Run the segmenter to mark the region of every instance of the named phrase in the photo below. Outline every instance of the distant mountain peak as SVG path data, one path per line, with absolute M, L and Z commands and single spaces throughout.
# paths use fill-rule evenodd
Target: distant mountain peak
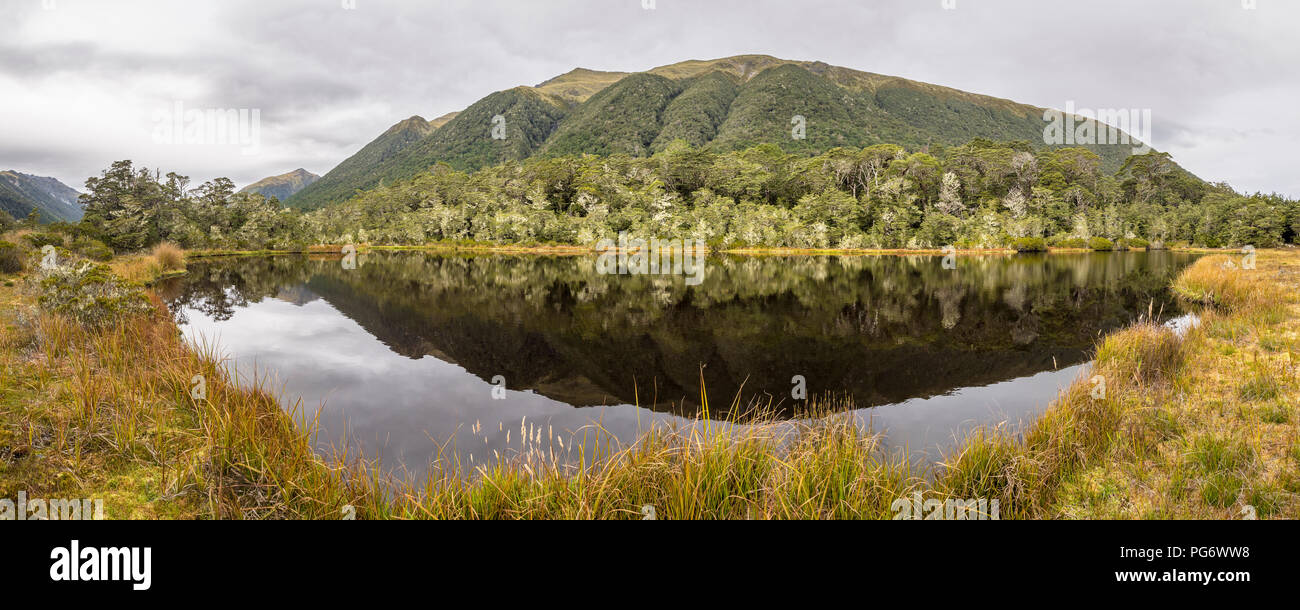
M 240 192 L 248 192 L 261 194 L 267 197 L 275 197 L 282 202 L 321 177 L 302 168 L 298 168 L 287 173 L 262 179 L 243 188 Z
M 412 115 L 412 116 L 397 123 L 392 126 L 386 131 L 384 135 L 388 135 L 395 134 L 406 131 L 413 131 L 421 133 L 426 133 L 431 132 L 430 122 L 418 115 Z

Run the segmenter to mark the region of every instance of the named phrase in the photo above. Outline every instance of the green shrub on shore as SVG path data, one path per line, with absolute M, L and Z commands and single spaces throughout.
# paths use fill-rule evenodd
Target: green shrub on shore
M 1052 245 L 1055 247 L 1067 249 L 1083 249 L 1088 247 L 1087 239 L 1076 237 L 1058 237 Z
M 120 319 L 150 312 L 152 307 L 140 287 L 124 281 L 115 275 L 107 265 L 83 263 L 62 265 L 42 271 L 40 282 L 41 293 L 37 301 L 44 310 L 69 316 L 83 325 L 90 327 L 101 327 L 110 325 Z
M 1088 240 L 1088 247 L 1095 251 L 1110 251 L 1114 250 L 1114 244 L 1108 239 L 1100 237 L 1093 237 Z
M 1011 247 L 1018 252 L 1045 252 L 1049 249 L 1046 240 L 1040 237 L 1022 237 L 1014 240 Z
M 10 242 L 0 241 L 0 273 L 20 273 L 25 269 L 24 256 L 21 248 Z

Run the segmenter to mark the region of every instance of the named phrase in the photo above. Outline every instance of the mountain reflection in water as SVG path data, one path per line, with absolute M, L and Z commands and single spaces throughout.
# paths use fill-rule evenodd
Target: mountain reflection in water
M 846 395 L 861 412 L 894 445 L 930 452 L 975 425 L 1031 418 L 1080 373 L 1098 337 L 1148 312 L 1167 318 L 1180 314 L 1166 287 L 1194 255 L 1172 252 L 961 257 L 954 269 L 943 269 L 940 257 L 708 257 L 703 284 L 688 287 L 681 276 L 598 275 L 593 256 L 461 256 L 414 252 L 361 253 L 356 269 L 344 269 L 336 256 L 295 256 L 225 259 L 190 263 L 190 273 L 160 288 L 187 336 L 215 340 L 243 375 L 273 373 L 285 397 L 301 398 L 309 408 L 322 402 L 322 444 L 338 441 L 346 427 L 348 442 L 391 465 L 419 473 L 444 443 L 444 458 L 481 461 L 517 449 L 520 423 L 528 435 L 569 435 L 594 421 L 624 440 L 652 422 L 685 422 L 702 415 L 699 398 L 701 376 L 708 391 L 711 418 L 731 417 L 725 406 L 762 401 L 789 415 L 800 403 L 791 399 L 792 378 L 802 375 L 810 395 Z M 493 399 L 493 378 L 504 378 L 504 400 Z

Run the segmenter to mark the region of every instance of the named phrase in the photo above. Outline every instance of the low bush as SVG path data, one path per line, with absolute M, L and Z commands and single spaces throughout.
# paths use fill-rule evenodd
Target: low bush
M 88 237 L 79 237 L 72 242 L 72 249 L 82 255 L 90 259 L 101 262 L 108 262 L 114 255 L 114 251 L 101 241 Z
M 1051 244 L 1055 247 L 1070 249 L 1081 249 L 1089 247 L 1086 239 L 1077 237 L 1059 236 L 1054 239 L 1055 243 Z
M 1048 247 L 1046 240 L 1040 237 L 1022 237 L 1014 240 L 1011 247 L 1018 252 L 1043 252 L 1047 251 Z
M 153 308 L 139 286 L 126 282 L 113 274 L 107 265 L 83 262 L 79 264 L 69 264 L 43 270 L 40 284 L 41 292 L 38 301 L 43 310 L 69 316 L 86 327 L 99 327 L 110 325 L 120 319 L 149 312 Z
M 1108 239 L 1100 237 L 1093 237 L 1088 240 L 1088 247 L 1095 251 L 1110 251 L 1114 250 L 1114 244 Z
M 58 247 L 64 246 L 64 239 L 62 235 L 50 232 L 33 232 L 28 234 L 24 237 L 33 247 L 39 249 L 47 245 L 52 245 Z

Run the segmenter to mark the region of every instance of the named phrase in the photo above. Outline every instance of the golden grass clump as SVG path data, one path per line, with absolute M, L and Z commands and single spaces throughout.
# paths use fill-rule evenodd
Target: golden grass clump
M 1155 323 L 1144 321 L 1106 337 L 1097 349 L 1096 362 L 1099 369 L 1128 372 L 1141 386 L 1172 379 L 1179 371 L 1185 360 L 1184 343 L 1172 330 Z
M 1251 262 L 1245 257 L 1236 257 L 1224 255 L 1211 255 L 1199 259 L 1180 274 L 1173 284 L 1173 290 L 1180 298 L 1193 303 L 1246 313 L 1278 307 L 1283 300 L 1275 283 L 1268 281 L 1261 270 L 1247 267 Z
M 179 270 L 184 268 L 185 262 L 183 250 L 175 244 L 170 242 L 163 242 L 156 245 L 151 254 L 164 272 L 169 272 Z

